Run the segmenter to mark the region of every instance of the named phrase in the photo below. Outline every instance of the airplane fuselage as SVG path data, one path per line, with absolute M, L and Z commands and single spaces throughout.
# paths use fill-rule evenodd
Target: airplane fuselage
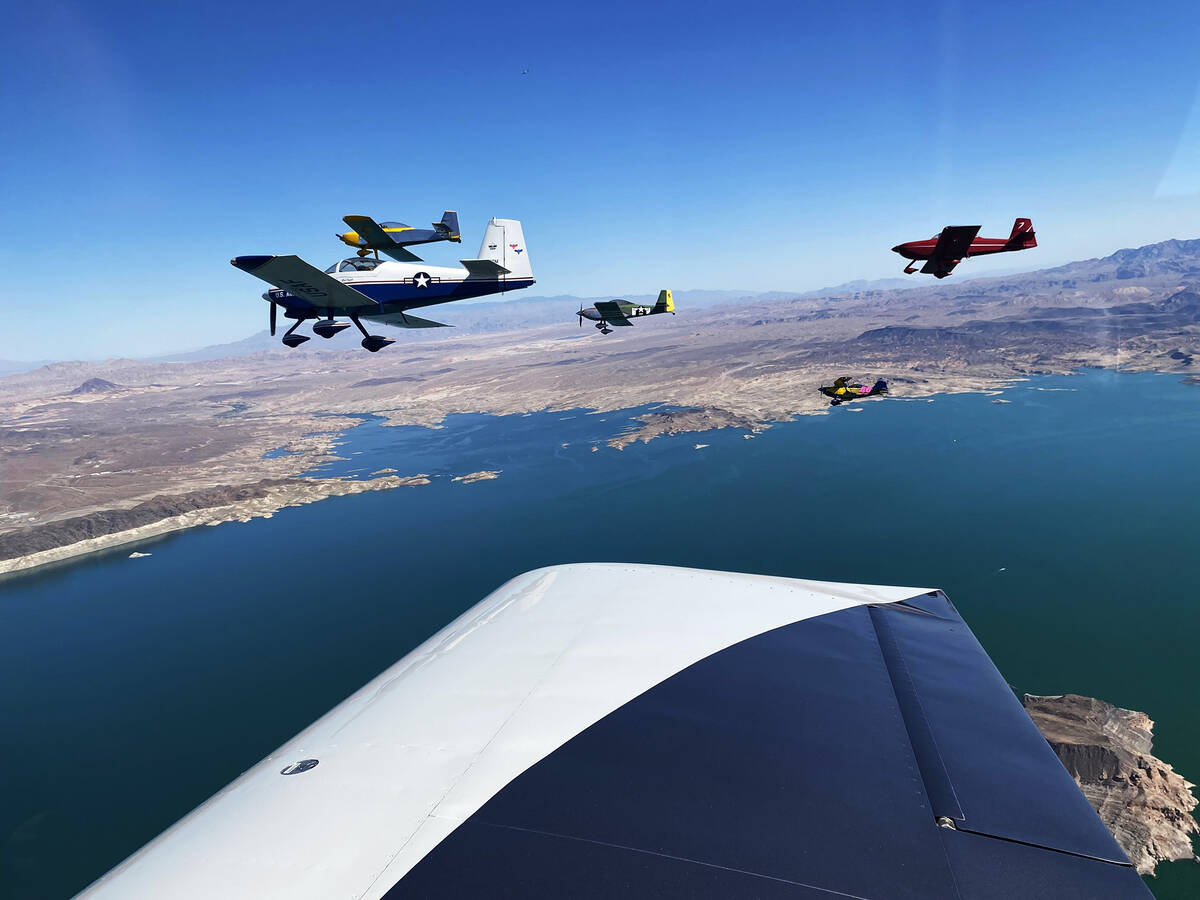
M 451 238 L 444 234 L 432 229 L 422 229 L 404 225 L 400 223 L 381 223 L 384 232 L 398 244 L 404 246 L 418 245 L 449 240 L 457 240 L 457 236 Z M 354 231 L 337 234 L 338 239 L 348 246 L 357 249 L 373 246 L 368 240 Z
M 618 301 L 621 311 L 620 316 L 607 317 L 604 313 L 598 310 L 594 306 L 582 310 L 577 314 L 589 320 L 600 322 L 610 318 L 615 319 L 620 317 L 631 318 L 655 314 L 653 306 L 639 306 L 629 303 Z
M 525 288 L 535 283 L 534 278 L 509 276 L 483 277 L 470 275 L 465 268 L 432 266 L 421 263 L 384 262 L 380 262 L 370 271 L 327 272 L 329 276 L 363 294 L 362 310 L 356 313 L 365 318 Z M 332 311 L 322 306 L 320 301 L 277 288 L 273 288 L 264 294 L 264 298 L 279 304 L 288 318 L 311 318 L 348 312 L 344 307 Z M 341 265 L 352 262 L 346 259 Z
M 833 385 L 818 387 L 819 392 L 831 399 L 831 405 L 835 406 L 845 402 L 872 397 L 887 395 L 888 391 L 887 383 L 880 379 L 870 386 L 858 383 L 849 383 L 847 379 L 842 378 L 835 381 Z
M 1026 248 L 1015 244 L 1011 239 L 995 238 L 981 238 L 977 237 L 971 242 L 968 252 L 961 258 L 1021 250 Z M 897 253 L 903 257 L 913 260 L 927 260 L 931 258 L 938 243 L 938 236 L 930 239 L 903 243 L 893 247 L 892 251 Z
M 519 220 L 493 218 L 487 225 L 477 258 L 461 259 L 457 267 L 429 265 L 401 247 L 382 251 L 395 259 L 384 260 L 360 250 L 358 256 L 343 259 L 322 271 L 295 255 L 242 255 L 230 259 L 231 265 L 266 283 L 270 289 L 261 296 L 269 302 L 270 334 L 275 334 L 279 312 L 295 322 L 280 339 L 284 345 L 294 349 L 310 339 L 295 332 L 304 321 L 316 319 L 312 332 L 326 339 L 353 325 L 363 334 L 362 347 L 373 353 L 395 341 L 383 335 L 368 333 L 361 320 L 367 319 L 400 328 L 447 327 L 441 323 L 408 314 L 409 310 L 530 287 L 535 281 Z M 362 216 L 346 216 L 348 223 L 362 223 L 378 237 L 390 239 L 373 220 Z M 456 214 L 448 210 L 442 220 L 457 225 Z M 459 237 L 452 228 L 450 240 Z M 343 314 L 350 322 L 337 320 Z

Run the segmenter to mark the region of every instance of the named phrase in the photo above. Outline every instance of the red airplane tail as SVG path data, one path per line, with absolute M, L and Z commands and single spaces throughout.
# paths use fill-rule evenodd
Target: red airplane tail
M 1030 218 L 1016 218 L 1006 249 L 1017 250 L 1031 248 L 1037 246 L 1036 236 Z

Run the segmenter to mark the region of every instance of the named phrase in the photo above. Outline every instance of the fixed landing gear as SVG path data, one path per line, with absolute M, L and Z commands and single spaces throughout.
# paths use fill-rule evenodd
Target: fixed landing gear
M 364 336 L 361 342 L 361 346 L 370 352 L 375 352 L 395 342 L 394 340 L 380 335 L 371 335 L 365 329 L 356 315 L 350 315 L 351 320 Z
M 395 342 L 393 339 L 380 335 L 368 334 L 356 315 L 350 315 L 350 319 L 363 335 L 362 346 L 370 352 L 375 352 Z M 334 320 L 330 314 L 327 318 L 318 320 L 313 326 L 313 333 L 327 339 L 350 327 L 350 322 Z M 307 320 L 302 317 L 296 319 L 282 337 L 282 343 L 290 348 L 296 348 L 311 339 L 306 335 L 295 333 L 297 328 Z
M 337 321 L 330 317 L 326 319 L 318 321 L 313 327 L 314 333 L 326 339 L 331 338 L 345 329 L 350 327 L 350 322 Z
M 284 334 L 282 338 L 282 343 L 290 348 L 296 348 L 310 339 L 307 335 L 294 334 L 295 330 L 303 323 L 304 319 L 297 319 L 294 323 Z
M 914 263 L 906 266 L 903 270 L 904 274 L 912 274 L 917 271 L 914 260 Z

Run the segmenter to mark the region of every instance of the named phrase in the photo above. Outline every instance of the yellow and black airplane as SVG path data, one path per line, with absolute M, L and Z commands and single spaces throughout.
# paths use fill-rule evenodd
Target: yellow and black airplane
M 639 305 L 623 300 L 597 301 L 593 306 L 586 309 L 581 306 L 577 314 L 581 328 L 585 318 L 595 322 L 595 326 L 603 334 L 611 333 L 611 326 L 632 326 L 631 318 L 667 313 L 676 313 L 671 290 L 660 290 L 656 303 L 652 306 Z
M 836 379 L 832 386 L 822 386 L 817 390 L 831 398 L 831 406 L 835 406 L 848 401 L 874 396 L 886 395 L 888 391 L 887 383 L 882 379 L 877 380 L 874 385 L 869 387 L 859 383 L 849 383 L 849 376 L 844 376 Z
M 433 223 L 431 229 L 418 229 L 399 222 L 378 223 L 368 216 L 346 215 L 343 220 L 354 230 L 336 235 L 342 242 L 357 250 L 357 256 L 364 257 L 373 251 L 377 257 L 382 252 L 400 262 L 421 262 L 420 258 L 406 249 L 407 246 L 442 241 L 461 242 L 457 212 L 446 209 L 440 222 Z

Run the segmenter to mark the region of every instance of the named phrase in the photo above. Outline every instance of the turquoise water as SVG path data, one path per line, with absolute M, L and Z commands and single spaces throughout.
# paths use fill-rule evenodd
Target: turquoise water
M 825 579 L 944 587 L 1015 688 L 1037 693 L 1080 692 L 1148 712 L 1156 721 L 1156 752 L 1200 782 L 1200 717 L 1191 693 L 1198 679 L 1200 548 L 1196 527 L 1200 495 L 1200 389 L 1170 376 L 1089 372 L 1016 384 L 999 404 L 983 394 L 869 402 L 775 427 L 749 441 L 733 430 L 663 438 L 617 452 L 602 445 L 636 413 L 540 413 L 526 417 L 453 416 L 442 429 L 388 428 L 371 419 L 347 433 L 342 460 L 315 473 L 363 476 L 382 468 L 441 476 L 428 486 L 331 499 L 253 522 L 193 530 L 138 546 L 152 557 L 129 561 L 129 548 L 0 581 L 0 792 L 0 896 L 69 897 L 515 573 L 544 564 L 589 560 L 652 562 Z M 1164 865 L 1151 885 L 1159 897 L 1200 897 L 1200 866 Z M 499 479 L 464 486 L 447 477 L 484 469 L 502 469 Z

